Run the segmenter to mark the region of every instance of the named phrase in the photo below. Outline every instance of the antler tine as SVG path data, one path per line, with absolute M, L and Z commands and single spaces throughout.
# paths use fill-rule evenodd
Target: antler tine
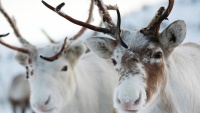
M 122 40 L 120 37 L 120 14 L 118 9 L 117 11 L 118 17 L 119 17 L 118 20 L 119 25 L 117 26 L 114 24 L 111 18 L 109 12 L 108 14 L 107 7 L 112 10 L 116 10 L 117 7 L 117 9 L 119 8 L 116 6 L 105 6 L 103 2 L 101 1 L 103 0 L 94 0 L 95 3 L 99 9 L 100 14 L 102 18 L 103 22 L 106 27 L 107 28 L 102 28 L 94 26 L 91 25 L 74 19 L 67 15 L 61 12 L 60 10 L 64 5 L 64 3 L 62 3 L 55 8 L 48 4 L 44 1 L 42 1 L 43 4 L 50 9 L 66 19 L 73 23 L 90 29 L 96 31 L 106 33 L 114 37 L 118 41 L 126 48 L 128 47 Z
M 116 28 L 116 26 L 112 20 L 112 19 L 108 11 L 107 12 L 107 7 L 110 8 L 110 7 L 105 5 L 102 0 L 94 0 L 97 7 L 98 7 L 99 11 L 100 14 L 103 22 L 106 27 L 107 28 L 111 30 L 111 31 L 110 35 L 115 36 L 117 26 Z
M 94 1 L 92 0 L 91 1 L 89 12 L 88 18 L 86 22 L 88 25 L 90 23 L 92 19 L 92 15 L 94 7 Z M 85 32 L 86 28 L 84 27 L 82 27 L 80 31 L 72 38 L 70 39 L 75 40 L 79 37 Z
M 119 42 L 124 48 L 128 48 L 128 47 L 123 41 L 120 36 L 121 30 L 121 18 L 120 13 L 118 9 L 118 6 L 112 6 L 110 5 L 106 6 L 103 2 L 102 0 L 94 0 L 95 2 L 95 3 L 99 9 L 100 14 L 102 18 L 104 24 L 107 28 L 111 29 L 111 31 L 110 35 L 114 37 L 114 39 L 115 37 L 118 42 L 119 40 Z M 117 26 L 113 23 L 112 19 L 108 11 L 106 10 L 116 10 L 117 12 Z
M 66 43 L 67 38 L 65 38 L 63 45 L 60 51 L 55 55 L 51 57 L 45 57 L 41 55 L 40 56 L 41 58 L 47 61 L 51 61 L 50 62 L 57 60 L 62 54 L 66 46 L 67 42 Z
M 109 10 L 117 10 L 118 8 L 118 6 L 116 5 L 112 6 L 114 5 L 106 5 L 108 11 Z
M 42 33 L 46 36 L 51 43 L 55 43 L 55 42 L 48 34 L 44 29 L 41 29 Z
M 0 39 L 0 43 L 5 46 L 9 48 L 17 51 L 22 52 L 26 54 L 30 54 L 30 51 L 26 49 L 22 48 L 15 47 L 4 42 Z M 10 34 L 8 33 L 6 34 L 0 35 L 0 37 L 4 37 Z
M 121 27 L 121 18 L 119 10 L 117 8 L 116 12 L 117 10 L 117 20 L 118 18 L 117 22 L 117 26 L 116 30 L 115 35 L 116 38 L 119 42 L 124 48 L 128 48 L 128 47 L 123 41 L 120 36 L 121 31 L 120 27 L 121 29 L 120 25 Z
M 75 19 L 67 15 L 60 11 L 61 9 L 65 4 L 66 3 L 62 3 L 55 8 L 44 1 L 42 0 L 42 2 L 46 7 L 55 12 L 62 17 L 73 23 L 87 28 L 92 30 L 105 33 L 110 34 L 111 33 L 110 29 L 102 28 L 94 26 L 90 24 L 85 23 L 81 21 Z
M 10 34 L 8 33 L 4 34 L 0 34 L 0 38 L 3 37 L 8 36 Z
M 30 45 L 30 43 L 23 38 L 18 29 L 15 23 L 8 14 L 3 8 L 0 0 L 0 10 L 1 12 L 7 20 L 11 26 L 16 36 L 23 45 Z
M 157 36 L 159 32 L 160 26 L 160 25 L 165 18 L 166 20 L 169 15 L 172 9 L 174 4 L 174 0 L 169 0 L 169 2 L 168 6 L 166 10 L 165 9 L 164 7 L 160 7 L 156 14 L 147 27 L 140 30 L 140 32 L 146 35 L 152 35 Z

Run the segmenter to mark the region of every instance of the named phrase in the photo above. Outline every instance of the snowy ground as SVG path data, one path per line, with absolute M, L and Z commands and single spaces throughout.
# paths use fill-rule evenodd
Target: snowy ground
M 169 17 L 169 21 L 164 21 L 161 29 L 165 28 L 168 25 L 174 21 L 180 19 L 185 20 L 187 27 L 188 31 L 187 32 L 187 37 L 185 41 L 191 41 L 195 42 L 200 43 L 200 18 L 199 20 L 200 14 L 200 0 L 176 0 L 173 10 Z M 12 79 L 16 74 L 25 71 L 23 67 L 18 64 L 14 59 L 14 55 L 16 54 L 12 51 L 0 45 L 0 113 L 12 113 L 9 104 L 7 100 L 7 92 Z M 126 29 L 139 29 L 146 26 L 152 18 L 160 6 L 164 6 L 166 7 L 168 3 L 167 1 L 154 5 L 150 6 L 146 5 L 136 11 L 132 11 L 125 14 L 122 18 L 122 27 Z M 84 36 L 86 36 L 92 32 L 88 31 Z

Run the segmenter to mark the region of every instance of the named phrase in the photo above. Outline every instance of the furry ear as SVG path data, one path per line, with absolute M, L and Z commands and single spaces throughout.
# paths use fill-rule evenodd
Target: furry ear
M 165 50 L 171 52 L 173 49 L 181 44 L 185 38 L 186 34 L 186 23 L 182 20 L 178 20 L 176 21 L 171 24 L 164 30 L 163 31 L 159 36 L 159 41 Z
M 108 59 L 110 58 L 113 52 L 115 47 L 116 47 L 117 43 L 116 41 L 106 37 L 89 37 L 91 38 L 87 38 L 85 42 L 86 42 L 87 47 L 94 53 L 98 56 L 103 58 Z
M 17 56 L 16 54 L 15 58 L 21 65 L 26 66 L 28 63 L 28 55 L 20 52 L 17 52 Z
M 87 49 L 85 45 L 82 41 L 76 40 L 78 41 L 75 41 L 71 44 L 70 44 L 68 48 L 65 48 L 67 49 L 65 54 L 64 52 L 64 56 L 73 64 L 75 64 L 83 54 L 85 54 Z

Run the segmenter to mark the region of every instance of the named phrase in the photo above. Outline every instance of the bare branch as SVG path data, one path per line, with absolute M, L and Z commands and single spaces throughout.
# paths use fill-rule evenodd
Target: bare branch
M 92 30 L 105 33 L 109 34 L 111 32 L 110 29 L 102 28 L 97 27 L 89 24 L 87 24 L 81 21 L 75 19 L 67 15 L 60 11 L 61 7 L 62 9 L 63 4 L 62 2 L 59 6 L 58 4 L 59 8 L 55 8 L 50 5 L 44 1 L 42 0 L 42 2 L 46 7 L 55 12 L 62 17 L 73 23 L 87 28 Z
M 50 61 L 51 62 L 56 60 L 60 57 L 61 57 L 62 54 L 66 46 L 67 42 L 67 40 L 66 42 L 67 38 L 65 38 L 63 45 L 60 51 L 55 55 L 51 57 L 45 57 L 41 55 L 40 54 L 40 58 L 45 59 L 43 60 Z

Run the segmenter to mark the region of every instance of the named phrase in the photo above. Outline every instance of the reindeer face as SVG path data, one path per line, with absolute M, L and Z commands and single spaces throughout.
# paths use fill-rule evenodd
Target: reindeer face
M 137 31 L 133 32 L 125 33 L 126 37 L 123 38 L 125 42 L 125 43 L 129 45 L 128 49 L 123 48 L 121 45 L 117 45 L 112 55 L 111 54 L 111 59 L 115 65 L 115 69 L 119 72 L 119 81 L 114 93 L 114 106 L 120 111 L 135 112 L 143 108 L 148 102 L 152 101 L 152 97 L 156 95 L 158 91 L 164 82 L 165 78 L 164 73 L 164 53 L 162 47 L 155 38 L 151 37 L 146 37 L 141 34 Z
M 33 74 L 32 76 L 29 76 L 29 81 L 31 88 L 31 95 L 30 99 L 31 105 L 34 110 L 39 113 L 41 112 L 56 113 L 60 112 L 71 100 L 73 98 L 75 90 L 75 82 L 73 78 L 73 70 L 80 56 L 85 50 L 85 46 L 84 48 L 83 44 L 77 43 L 76 44 L 72 43 L 68 48 L 66 48 L 61 57 L 56 60 L 52 62 L 47 61 L 41 58 L 40 55 L 47 56 L 52 56 L 56 54 L 60 50 L 61 46 L 59 45 L 51 45 L 41 49 L 37 49 L 37 51 L 32 58 Z
M 143 109 L 151 102 L 154 101 L 158 94 L 161 93 L 162 89 L 165 85 L 167 76 L 166 71 L 166 64 L 167 60 L 175 47 L 181 43 L 185 37 L 185 31 L 186 33 L 185 25 L 184 21 L 176 21 L 167 28 L 157 37 L 152 37 L 143 35 L 140 31 L 122 31 L 121 37 L 126 44 L 127 44 L 128 48 L 125 48 L 120 44 L 116 41 L 111 39 L 99 37 L 95 37 L 89 38 L 85 41 L 87 45 L 94 53 L 103 58 L 110 58 L 113 62 L 115 68 L 119 73 L 119 80 L 118 84 L 115 89 L 114 96 L 114 107 L 121 113 L 134 113 Z

